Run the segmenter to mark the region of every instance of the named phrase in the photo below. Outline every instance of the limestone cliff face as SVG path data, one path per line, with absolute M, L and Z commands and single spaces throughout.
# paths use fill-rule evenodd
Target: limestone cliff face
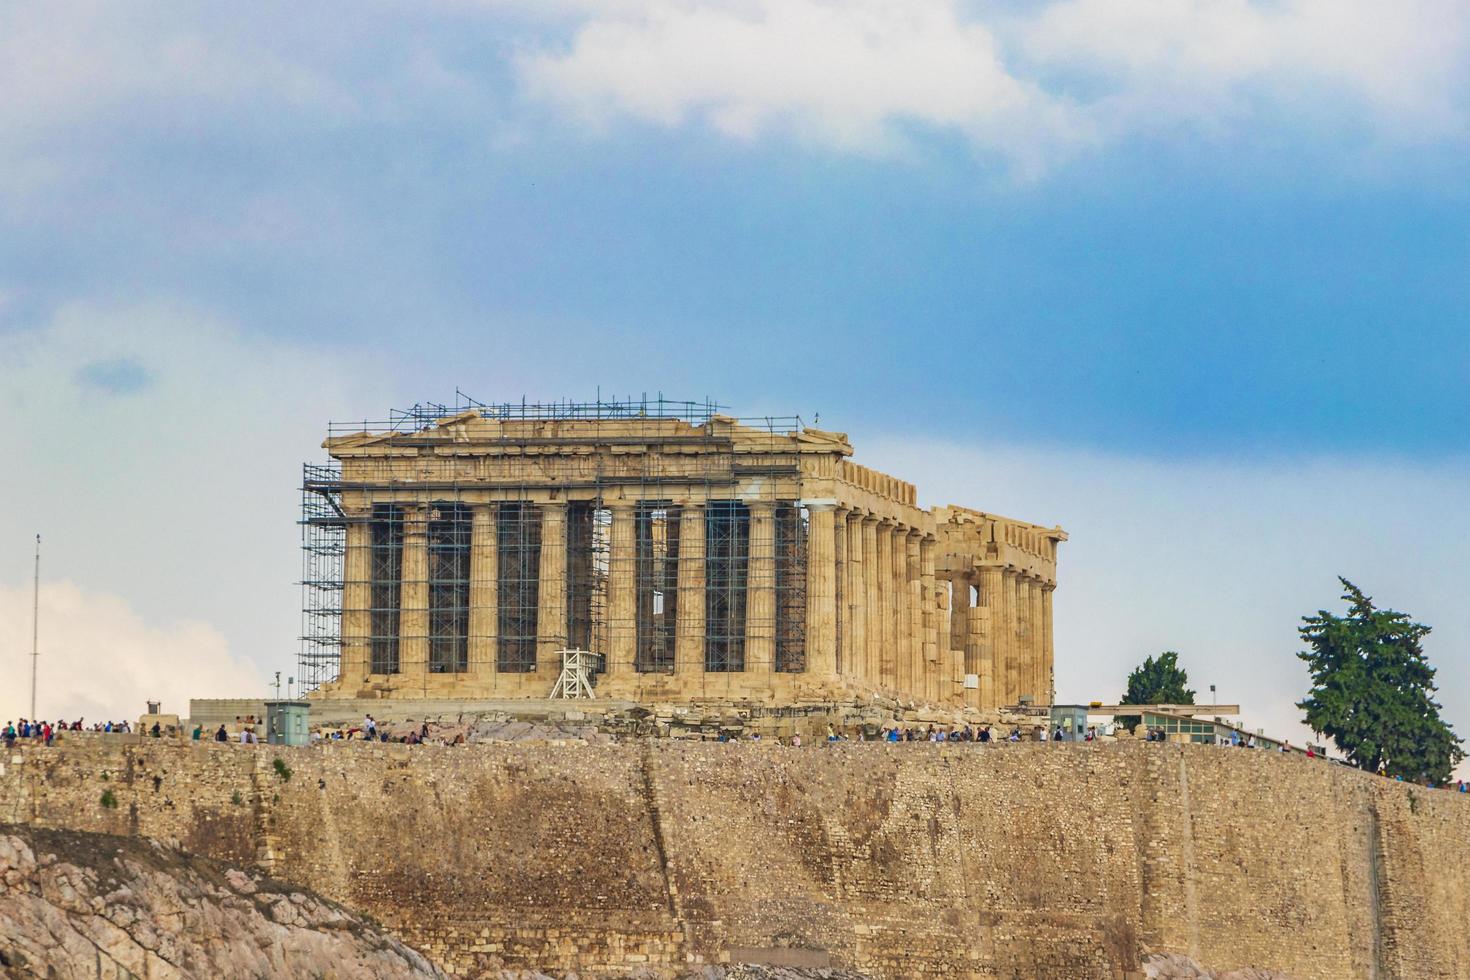
M 0 826 L 0 975 L 7 977 L 87 978 L 144 977 L 154 980 L 191 977 L 435 978 L 444 975 L 420 955 L 344 909 L 313 894 L 142 839 L 14 826 Z
M 1178 953 L 1221 972 L 1268 968 L 1298 980 L 1470 978 L 1470 799 L 1277 753 L 1170 744 L 970 745 L 636 743 L 435 747 L 350 743 L 304 748 L 71 739 L 47 749 L 27 747 L 0 758 L 0 820 L 151 837 L 310 889 L 373 918 L 455 977 L 495 977 L 506 968 L 603 978 L 639 972 L 670 980 L 711 965 L 741 962 L 810 970 L 838 968 L 878 978 L 1111 978 L 1143 968 L 1148 953 Z

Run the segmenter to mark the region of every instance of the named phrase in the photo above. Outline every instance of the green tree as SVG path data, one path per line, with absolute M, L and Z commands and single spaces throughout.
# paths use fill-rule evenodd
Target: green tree
M 1307 663 L 1313 687 L 1299 704 L 1310 727 L 1329 736 L 1355 767 L 1414 780 L 1426 778 L 1442 783 L 1465 755 L 1461 740 L 1439 716 L 1440 704 L 1433 700 L 1435 669 L 1428 664 L 1420 641 L 1432 630 L 1397 611 L 1377 609 L 1367 595 L 1345 578 L 1340 579 L 1350 611 L 1342 618 L 1324 610 L 1303 619 L 1299 632 L 1307 647 L 1296 655 Z
M 1121 699 L 1119 704 L 1138 705 L 1163 704 L 1194 704 L 1195 692 L 1187 687 L 1188 681 L 1187 672 L 1178 666 L 1178 654 L 1174 651 L 1165 651 L 1156 658 L 1150 656 L 1128 676 L 1127 691 Z M 1141 716 L 1118 716 L 1116 722 L 1130 730 L 1141 722 Z

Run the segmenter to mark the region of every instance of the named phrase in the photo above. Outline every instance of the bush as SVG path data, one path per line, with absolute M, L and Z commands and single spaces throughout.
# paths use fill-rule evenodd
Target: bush
M 243 804 L 243 798 L 240 792 L 237 790 L 233 792 L 231 800 L 232 804 L 238 806 Z
M 100 800 L 102 807 L 109 809 L 115 809 L 118 804 L 115 795 L 109 788 L 102 792 Z
M 273 760 L 273 768 L 283 782 L 289 781 L 293 773 L 291 769 L 285 764 L 283 760 L 278 757 Z

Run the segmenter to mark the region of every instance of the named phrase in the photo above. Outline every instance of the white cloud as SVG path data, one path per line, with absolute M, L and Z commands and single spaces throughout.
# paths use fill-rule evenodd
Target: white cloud
M 894 139 L 894 124 L 908 122 L 962 132 L 979 143 L 1015 149 L 1038 142 L 1069 141 L 1083 136 L 1063 105 L 1005 70 L 993 32 L 982 23 L 961 21 L 953 4 L 941 0 L 869 1 L 841 5 L 810 0 L 765 0 L 753 3 L 645 4 L 632 9 L 605 7 L 580 28 L 568 52 L 535 54 L 523 60 L 522 71 L 532 93 L 570 106 L 590 119 L 617 112 L 668 126 L 698 116 L 725 134 L 746 139 L 779 126 L 848 149 L 868 149 Z
M 1289 0 L 1267 3 L 1244 0 L 1067 0 L 1042 7 L 1037 17 L 1015 24 L 1016 50 L 1031 70 L 1092 78 L 1096 92 L 1086 111 L 1115 138 L 1147 128 L 1178 124 L 1248 130 L 1266 110 L 1312 125 L 1332 118 L 1348 124 L 1356 117 L 1379 137 L 1414 140 L 1463 135 L 1467 45 L 1464 5 L 1456 0 L 1413 0 L 1395 5 L 1366 0 Z
M 71 582 L 46 582 L 40 593 L 40 654 L 37 664 L 37 713 L 46 720 L 136 720 L 146 709 L 146 700 L 162 700 L 164 711 L 186 716 L 190 697 L 263 695 L 265 680 L 259 668 L 232 655 L 224 635 L 203 621 L 184 619 L 158 624 L 149 622 L 119 596 L 83 590 Z M 0 687 L 0 720 L 30 716 L 32 591 L 0 585 L 0 674 L 12 681 Z
M 988 4 L 969 14 L 958 0 L 668 0 L 591 7 L 569 46 L 525 56 L 521 70 L 531 92 L 601 124 L 621 115 L 668 127 L 700 119 L 725 135 L 742 138 L 784 129 L 845 149 L 873 150 L 893 146 L 913 126 L 956 133 L 981 151 L 1002 153 L 1029 170 L 1094 142 L 1124 141 L 1145 131 L 1182 126 L 1202 134 L 1246 136 L 1273 116 L 1295 125 L 1330 125 L 1383 139 L 1416 141 L 1464 135 L 1467 38 L 1463 4 L 1455 0 L 1418 0 L 1390 5 L 1368 0 L 1072 0 L 1027 6 L 1020 14 Z
M 1463 139 L 1470 77 L 1470 23 L 1461 0 L 1054 0 L 1026 4 L 995 0 L 572 0 L 532 4 L 519 0 L 429 4 L 265 5 L 249 20 L 195 6 L 123 7 L 75 0 L 21 0 L 0 7 L 0 163 L 8 171 L 0 198 L 21 209 L 38 191 L 107 177 L 112 155 L 137 140 L 235 149 L 243 133 L 263 145 L 403 126 L 420 135 L 427 126 L 487 145 L 537 132 L 548 104 L 600 129 L 629 118 L 659 127 L 705 126 L 734 141 L 777 135 L 862 154 L 902 151 L 923 131 L 951 136 L 1032 174 L 1077 152 L 1159 134 L 1251 144 L 1266 129 L 1289 144 L 1319 140 L 1394 145 Z M 515 114 L 505 96 L 508 64 L 535 114 Z
M 1027 449 L 999 444 L 956 444 L 920 439 L 863 441 L 861 460 L 917 482 L 926 505 L 954 502 L 1048 525 L 1060 522 L 1072 536 L 1062 547 L 1055 610 L 1059 696 L 1068 703 L 1120 697 L 1128 672 L 1148 655 L 1176 649 L 1202 699 L 1213 682 L 1222 701 L 1242 703 L 1245 721 L 1301 743 L 1309 735 L 1294 704 L 1308 688 L 1304 665 L 1294 657 L 1300 618 L 1324 607 L 1342 613 L 1337 575 L 1348 577 L 1379 601 L 1434 627 L 1425 649 L 1437 673 L 1445 716 L 1462 736 L 1470 735 L 1470 611 L 1462 600 L 1470 565 L 1456 529 L 1470 523 L 1470 464 L 1430 464 L 1397 459 L 1156 460 L 1068 450 Z

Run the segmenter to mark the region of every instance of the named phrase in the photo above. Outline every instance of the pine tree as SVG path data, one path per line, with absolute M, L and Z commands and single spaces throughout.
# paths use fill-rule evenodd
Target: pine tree
M 1167 704 L 1194 704 L 1195 691 L 1187 688 L 1188 681 L 1187 672 L 1178 666 L 1178 654 L 1174 651 L 1165 651 L 1156 658 L 1150 656 L 1128 676 L 1127 691 L 1119 703 L 1132 705 Z M 1117 716 L 1116 722 L 1129 730 L 1141 722 L 1141 716 Z
M 1299 631 L 1308 648 L 1296 654 L 1308 665 L 1313 687 L 1298 706 L 1305 711 L 1307 725 L 1331 738 L 1352 765 L 1371 771 L 1382 771 L 1412 781 L 1427 779 L 1442 783 L 1465 755 L 1461 741 L 1439 716 L 1440 704 L 1433 700 L 1435 669 L 1428 664 L 1420 642 L 1432 630 L 1400 612 L 1376 609 L 1370 598 L 1345 578 L 1340 579 L 1350 611 L 1342 618 L 1324 610 L 1304 619 Z

